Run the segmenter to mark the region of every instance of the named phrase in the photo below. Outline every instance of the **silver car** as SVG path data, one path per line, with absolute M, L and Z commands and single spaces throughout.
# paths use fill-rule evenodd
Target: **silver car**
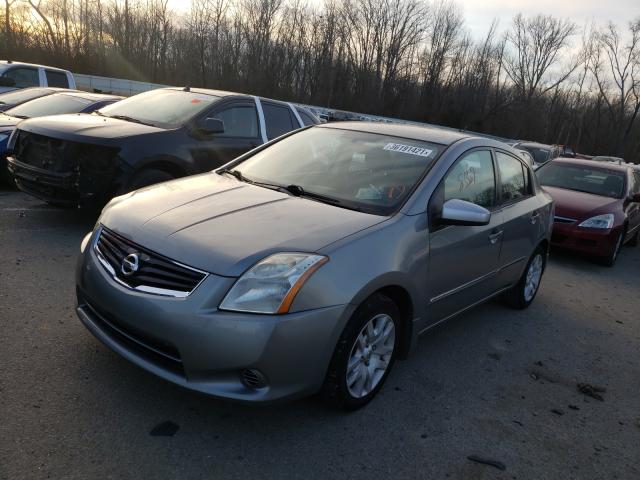
M 396 360 L 409 354 L 420 334 L 475 305 L 500 294 L 513 307 L 525 308 L 534 300 L 545 266 L 553 216 L 553 200 L 541 190 L 531 169 L 517 152 L 501 142 L 446 130 L 398 125 L 348 122 L 311 127 L 288 134 L 250 152 L 214 172 L 155 185 L 114 199 L 105 207 L 94 231 L 83 240 L 77 271 L 78 316 L 87 328 L 108 347 L 142 368 L 186 388 L 228 399 L 256 402 L 283 400 L 321 392 L 330 403 L 349 409 L 364 405 L 377 394 Z

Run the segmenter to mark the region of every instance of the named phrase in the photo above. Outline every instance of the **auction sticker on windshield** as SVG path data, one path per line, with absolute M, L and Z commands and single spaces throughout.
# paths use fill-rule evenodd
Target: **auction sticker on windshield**
M 384 150 L 415 155 L 425 157 L 429 157 L 434 151 L 426 148 L 407 145 L 394 143 L 388 143 L 383 147 L 383 151 Z

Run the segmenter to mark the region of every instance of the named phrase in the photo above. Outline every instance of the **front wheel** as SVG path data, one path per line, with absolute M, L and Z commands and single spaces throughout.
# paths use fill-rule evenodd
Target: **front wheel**
M 546 264 L 546 257 L 544 249 L 539 247 L 530 258 L 528 263 L 521 277 L 516 285 L 515 285 L 504 294 L 504 299 L 509 306 L 519 309 L 525 309 L 532 303 L 538 291 Z
M 622 246 L 624 238 L 626 234 L 623 230 L 618 236 L 616 240 L 615 246 L 611 253 L 606 257 L 602 261 L 605 266 L 609 267 L 613 267 L 615 264 Z
M 160 183 L 174 179 L 172 175 L 164 171 L 150 168 L 148 169 L 144 169 L 136 173 L 127 184 L 125 193 L 159 183 Z
M 323 396 L 326 402 L 337 407 L 347 409 L 357 409 L 371 401 L 381 388 L 393 365 L 398 348 L 399 330 L 401 314 L 396 304 L 387 296 L 380 294 L 374 294 L 365 301 L 354 313 L 344 330 L 335 349 L 323 387 Z

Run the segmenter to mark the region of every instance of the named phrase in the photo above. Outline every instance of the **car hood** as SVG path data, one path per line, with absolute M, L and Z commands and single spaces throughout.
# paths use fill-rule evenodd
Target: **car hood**
M 20 118 L 7 115 L 0 115 L 0 130 L 3 130 L 2 131 L 11 129 L 16 126 L 19 122 L 23 121 L 24 120 Z
M 166 131 L 160 128 L 122 120 L 105 117 L 93 114 L 83 114 L 79 113 L 40 117 L 22 121 L 19 128 L 25 131 L 61 139 L 80 142 L 103 143 L 109 145 L 121 138 Z
M 580 220 L 603 213 L 612 213 L 623 200 L 603 196 L 548 186 L 543 186 L 544 190 L 548 192 L 554 200 L 555 204 L 555 215 Z
M 385 217 L 353 211 L 245 183 L 212 172 L 145 188 L 115 199 L 104 209 L 100 221 L 104 226 L 145 247 L 187 265 L 224 276 L 238 277 L 251 266 L 272 253 L 289 251 L 314 252 L 333 242 L 384 221 Z

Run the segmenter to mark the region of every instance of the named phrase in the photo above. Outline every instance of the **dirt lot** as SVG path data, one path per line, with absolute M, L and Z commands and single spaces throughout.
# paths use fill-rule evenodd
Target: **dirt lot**
M 526 311 L 511 311 L 495 301 L 451 321 L 422 338 L 413 356 L 397 365 L 379 397 L 365 409 L 348 414 L 328 410 L 314 398 L 276 407 L 253 407 L 226 403 L 185 391 L 148 374 L 108 351 L 84 329 L 74 314 L 74 266 L 80 240 L 95 222 L 95 214 L 55 209 L 14 191 L 0 191 L 0 479 L 305 478 L 554 479 L 640 479 L 640 248 L 624 248 L 617 266 L 611 269 L 594 264 L 582 258 L 554 252 L 535 303 Z M 578 382 L 604 387 L 601 401 L 578 392 Z M 179 428 L 171 436 L 153 436 L 153 429 L 167 420 Z M 473 455 L 502 462 L 504 470 L 468 460 Z

